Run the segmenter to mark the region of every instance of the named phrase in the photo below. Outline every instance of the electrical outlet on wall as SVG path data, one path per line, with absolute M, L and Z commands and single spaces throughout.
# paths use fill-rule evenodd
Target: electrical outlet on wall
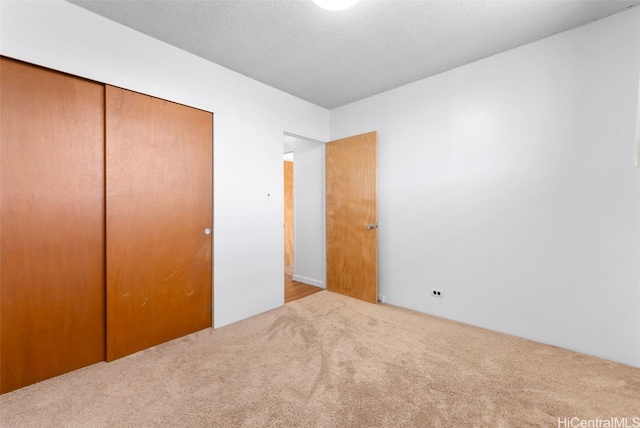
M 431 291 L 431 296 L 434 297 L 443 298 L 444 296 L 442 290 L 432 288 Z

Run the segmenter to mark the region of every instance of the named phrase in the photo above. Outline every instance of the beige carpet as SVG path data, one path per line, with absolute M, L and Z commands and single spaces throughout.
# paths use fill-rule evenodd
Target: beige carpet
M 110 363 L 102 363 L 0 396 L 0 426 L 5 427 L 236 427 L 383 427 L 406 426 L 429 427 L 491 427 L 558 426 L 558 418 L 576 421 L 627 417 L 627 425 L 640 420 L 640 370 L 576 353 L 385 305 L 372 305 L 324 291 L 275 310 L 217 330 L 206 330 Z

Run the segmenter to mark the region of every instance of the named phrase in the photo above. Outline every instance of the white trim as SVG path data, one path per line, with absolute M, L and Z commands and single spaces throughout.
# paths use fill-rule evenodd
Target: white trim
M 636 130 L 636 154 L 635 165 L 636 167 L 640 167 L 640 84 L 639 84 L 637 113 Z
M 322 288 L 324 289 L 325 287 L 324 282 L 322 281 L 297 275 L 293 275 L 292 278 L 295 281 L 300 282 Z
M 327 240 L 326 227 L 326 143 L 322 148 L 322 213 L 322 217 L 323 221 L 322 226 L 322 244 L 323 266 L 323 276 L 322 280 L 323 284 L 322 287 L 326 288 L 327 257 L 327 248 L 326 244 Z
M 286 131 L 282 133 L 286 136 L 292 137 L 304 140 L 315 143 L 323 144 L 327 143 L 326 142 L 308 137 Z

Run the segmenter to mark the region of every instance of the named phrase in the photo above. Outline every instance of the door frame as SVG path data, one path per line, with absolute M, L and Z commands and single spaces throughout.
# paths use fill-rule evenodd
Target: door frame
M 321 169 L 322 173 L 321 206 L 321 220 L 322 225 L 321 234 L 322 273 L 321 278 L 322 283 L 321 287 L 327 290 L 327 255 L 326 204 L 326 147 L 327 143 L 337 140 L 342 138 L 335 139 L 330 141 L 321 141 L 291 132 L 283 131 L 284 137 L 290 137 L 321 145 Z M 297 240 L 298 235 L 297 231 L 298 225 L 297 217 L 295 190 L 294 191 L 294 271 L 293 275 L 295 281 L 296 267 L 298 258 L 296 253 L 299 247 Z M 295 144 L 294 147 L 294 188 L 296 183 L 295 176 Z M 379 273 L 378 280 L 376 285 L 379 292 Z M 347 138 L 351 136 L 361 135 L 359 134 L 354 134 L 343 138 Z M 284 263 L 282 263 L 283 275 L 284 277 Z M 376 243 L 379 246 L 379 234 Z M 378 181 L 377 172 L 376 170 L 376 182 Z M 377 259 L 376 263 L 379 270 L 379 264 Z M 284 184 L 282 190 L 284 194 Z M 284 249 L 283 251 L 283 261 L 284 259 Z M 380 298 L 378 294 L 378 302 Z
M 322 225 L 321 234 L 322 274 L 320 280 L 322 284 L 309 284 L 326 289 L 326 199 L 326 142 L 301 135 L 292 132 L 284 131 L 283 134 L 284 139 L 288 137 L 312 143 L 318 144 L 321 151 L 321 172 L 322 176 L 321 191 L 321 220 Z M 294 184 L 293 201 L 294 211 L 293 215 L 294 219 L 294 229 L 293 233 L 294 237 L 294 266 L 293 279 L 296 280 L 296 266 L 298 258 L 296 253 L 299 247 L 297 240 L 299 235 L 296 231 L 300 224 L 297 220 L 296 199 L 295 182 L 295 167 L 296 163 L 295 154 L 296 141 L 294 144 Z

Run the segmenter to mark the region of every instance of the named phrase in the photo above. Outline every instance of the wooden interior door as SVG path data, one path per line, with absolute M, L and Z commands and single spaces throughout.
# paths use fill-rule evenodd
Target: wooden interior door
M 294 216 L 293 193 L 293 162 L 288 161 L 284 161 L 284 213 L 285 217 L 284 226 L 284 235 L 285 259 L 284 263 L 285 267 L 293 266 L 294 262 Z
M 371 132 L 330 142 L 326 146 L 326 225 L 327 247 L 327 290 L 336 292 L 373 303 L 377 302 L 377 132 Z
M 0 391 L 4 393 L 103 360 L 105 355 L 104 236 L 104 85 L 5 58 L 0 58 L 0 300 L 1 304 L 0 317 Z
M 212 163 L 213 115 L 207 112 L 111 86 L 106 86 L 106 191 L 107 211 L 106 222 L 107 244 L 107 360 L 112 360 L 187 334 L 212 326 L 212 235 L 204 232 L 212 227 Z

